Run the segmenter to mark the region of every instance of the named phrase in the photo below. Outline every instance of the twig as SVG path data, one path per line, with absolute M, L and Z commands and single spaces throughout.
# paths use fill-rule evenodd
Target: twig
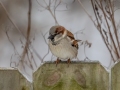
M 55 13 L 53 13 L 50 7 L 51 7 L 51 0 L 49 0 L 49 4 L 48 6 L 45 0 L 43 0 L 46 5 L 46 7 L 44 7 L 44 6 L 40 4 L 38 0 L 36 0 L 39 5 L 44 8 L 48 10 L 54 19 L 55 20 L 55 24 L 58 24 L 59 26 L 59 24 L 56 18 Z M 61 2 L 53 9 L 55 10 L 56 10 L 56 9 Z M 56 1 L 57 0 L 55 0 L 55 1 Z M 54 11 L 54 12 L 55 12 L 56 11 Z
M 26 37 L 17 26 L 13 21 L 13 20 L 10 16 L 3 4 L 1 0 L 0 3 L 6 14 L 8 18 L 17 30 L 27 41 Z M 41 59 L 41 57 L 37 52 L 31 44 L 30 46 L 32 50 L 33 50 L 35 54 L 39 59 L 40 61 Z
M 117 51 L 117 49 L 112 35 L 109 24 L 107 20 L 105 12 L 103 8 L 102 2 L 100 1 L 101 8 L 106 22 L 110 35 L 110 39 L 112 42 L 116 51 Z M 116 57 L 119 57 L 118 51 L 116 55 L 118 56 Z
M 56 6 L 54 6 L 54 18 L 56 22 L 57 25 L 58 23 L 56 17 L 56 13 L 55 12 L 58 6 L 60 5 L 61 1 L 61 0 L 58 1 L 60 2 L 56 5 L 57 1 L 58 0 L 55 0 L 55 4 Z
M 11 40 L 9 36 L 7 31 L 6 30 L 6 35 L 9 41 L 12 45 L 14 49 L 15 53 L 15 54 L 19 55 L 19 53 L 18 53 L 16 48 L 12 41 Z
M 104 42 L 107 48 L 108 49 L 113 60 L 115 62 L 114 58 L 110 49 L 107 44 L 105 40 L 105 38 L 102 32 L 101 25 L 99 22 L 95 9 L 93 0 L 91 0 L 91 2 L 94 12 L 97 22 L 99 31 L 100 31 L 100 35 L 101 35 Z M 101 8 L 100 4 L 98 4 L 97 0 L 95 0 L 101 9 L 102 7 Z
M 23 61 L 25 57 L 26 53 L 28 56 L 28 52 L 29 44 L 30 44 L 29 39 L 31 28 L 31 12 L 32 2 L 33 1 L 29 0 L 29 4 L 28 17 L 28 22 L 27 35 L 27 40 L 23 51 L 21 61 Z M 29 62 L 32 69 L 33 69 L 33 67 L 30 61 Z M 29 59 L 28 58 L 28 60 L 29 60 Z
M 43 35 L 44 34 L 40 31 L 42 35 L 46 44 L 48 48 L 48 52 L 46 53 L 42 59 L 42 63 L 43 62 L 45 57 L 48 55 L 50 50 L 49 49 L 48 43 L 47 42 L 45 38 L 45 36 L 48 32 L 45 33 L 45 35 Z
M 85 12 L 94 24 L 95 26 L 96 27 L 97 27 L 96 23 L 94 21 L 91 16 L 84 7 L 80 0 L 78 0 L 79 3 L 82 7 Z
M 119 53 L 120 50 L 120 46 L 118 38 L 119 38 L 117 33 L 117 29 L 115 24 L 114 13 L 114 6 L 113 5 L 115 4 L 112 5 L 111 1 L 109 0 L 108 1 L 110 5 L 109 8 L 111 8 L 112 14 L 110 15 L 112 22 L 115 34 L 116 40 L 117 40 L 118 48 L 119 50 L 117 51 L 120 58 L 120 53 L 119 55 L 120 51 Z

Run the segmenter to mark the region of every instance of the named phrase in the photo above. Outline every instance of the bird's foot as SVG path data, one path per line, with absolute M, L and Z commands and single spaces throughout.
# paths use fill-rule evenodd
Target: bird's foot
M 68 68 L 70 63 L 71 63 L 70 59 L 67 60 Z
M 56 62 L 55 60 L 56 66 L 57 68 L 57 64 L 62 60 L 60 60 L 57 58 Z

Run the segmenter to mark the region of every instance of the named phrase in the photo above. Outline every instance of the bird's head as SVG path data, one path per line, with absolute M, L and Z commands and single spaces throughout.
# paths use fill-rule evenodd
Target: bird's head
M 50 39 L 50 40 L 55 42 L 56 41 L 58 41 L 62 39 L 67 36 L 67 30 L 62 26 L 58 25 L 56 26 L 52 26 L 49 31 L 49 35 L 48 39 Z M 53 39 L 56 37 L 57 37 L 56 40 Z

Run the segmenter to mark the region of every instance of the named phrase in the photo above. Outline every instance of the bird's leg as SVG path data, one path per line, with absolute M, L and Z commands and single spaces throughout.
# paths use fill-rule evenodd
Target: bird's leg
M 57 60 L 55 62 L 56 64 L 56 68 L 57 66 L 57 65 L 61 60 L 60 61 L 58 57 Z
M 71 63 L 70 59 L 67 60 L 68 68 L 70 63 Z

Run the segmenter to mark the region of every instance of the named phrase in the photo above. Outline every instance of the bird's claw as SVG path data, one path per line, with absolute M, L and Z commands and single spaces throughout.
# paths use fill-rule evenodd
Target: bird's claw
M 57 66 L 57 65 L 61 60 L 57 59 L 55 62 L 56 64 L 56 68 Z
M 71 63 L 70 59 L 67 60 L 68 68 L 70 63 Z

